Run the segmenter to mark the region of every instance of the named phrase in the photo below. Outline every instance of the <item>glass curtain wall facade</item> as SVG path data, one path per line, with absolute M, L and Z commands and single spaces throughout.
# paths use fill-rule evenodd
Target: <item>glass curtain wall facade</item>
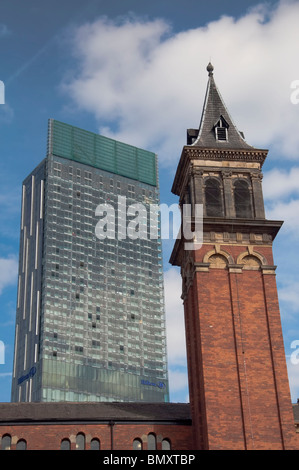
M 142 238 L 138 235 L 140 228 L 136 225 L 130 236 L 119 236 L 118 229 L 120 221 L 129 208 L 141 203 L 149 215 L 151 204 L 159 205 L 159 192 L 156 155 L 50 119 L 47 157 L 23 182 L 18 291 L 14 365 L 12 387 L 12 401 L 132 401 L 165 402 L 169 400 L 167 366 L 161 239 L 150 237 L 149 217 L 144 229 L 147 236 Z M 105 239 L 95 235 L 99 220 L 103 228 L 104 217 L 96 216 L 96 208 L 104 204 L 115 211 L 114 224 L 110 218 L 105 226 Z M 131 215 L 125 223 L 135 220 Z M 159 220 L 156 229 L 160 233 Z

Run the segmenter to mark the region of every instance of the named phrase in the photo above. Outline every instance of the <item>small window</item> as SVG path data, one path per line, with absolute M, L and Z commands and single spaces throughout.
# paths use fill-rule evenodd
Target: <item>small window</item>
M 220 184 L 218 180 L 214 178 L 208 178 L 205 183 L 205 195 L 206 215 L 209 217 L 219 217 L 223 216 L 223 212 L 222 199 Z
M 26 440 L 22 439 L 18 440 L 18 441 L 16 445 L 16 450 L 25 450 L 27 449 L 27 445 Z
M 76 450 L 85 450 L 85 435 L 82 433 L 78 433 L 76 437 Z
M 216 123 L 214 127 L 216 140 L 219 141 L 227 141 L 228 139 L 228 131 L 229 125 L 222 115 L 220 118 L 218 122 Z
M 169 440 L 167 439 L 163 439 L 162 442 L 162 450 L 171 450 L 171 445 Z
M 142 441 L 139 439 L 134 439 L 133 444 L 133 450 L 143 450 L 143 448 Z
M 60 450 L 70 450 L 71 448 L 70 440 L 68 439 L 64 439 L 61 441 Z
M 1 442 L 1 450 L 10 450 L 11 448 L 11 436 L 8 434 L 7 434 L 3 436 Z
M 219 141 L 227 141 L 227 129 L 224 127 L 217 127 L 216 130 L 216 139 Z
M 234 197 L 236 217 L 241 218 L 251 218 L 252 214 L 251 197 L 248 183 L 244 180 L 240 179 L 234 183 Z
M 156 450 L 156 436 L 154 434 L 150 433 L 149 435 L 148 433 L 147 446 L 148 450 Z
M 94 437 L 91 441 L 90 446 L 90 450 L 100 450 L 100 443 L 99 439 L 95 438 Z

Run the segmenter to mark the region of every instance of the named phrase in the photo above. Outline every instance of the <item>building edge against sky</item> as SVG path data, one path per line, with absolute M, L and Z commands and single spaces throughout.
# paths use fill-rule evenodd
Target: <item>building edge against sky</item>
M 159 192 L 157 156 L 153 153 L 50 119 L 47 156 L 23 182 L 22 199 L 15 350 L 12 385 L 12 401 L 132 401 L 169 402 L 162 259 L 162 248 L 159 222 L 157 226 L 158 238 L 127 237 L 120 239 L 110 232 L 111 227 L 107 222 L 107 238 L 101 239 L 95 235 L 95 229 L 100 218 L 96 211 L 98 204 L 116 207 L 120 196 L 128 205 L 141 204 L 149 211 L 151 204 L 159 205 Z M 118 223 L 120 215 L 116 209 L 115 227 Z M 146 234 L 151 229 L 147 223 Z

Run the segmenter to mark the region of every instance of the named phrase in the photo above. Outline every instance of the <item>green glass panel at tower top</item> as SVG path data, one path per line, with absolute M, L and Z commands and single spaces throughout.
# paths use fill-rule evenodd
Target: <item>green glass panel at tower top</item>
M 159 204 L 159 191 L 157 173 L 157 159 L 156 154 L 50 119 L 47 156 L 23 182 L 22 197 L 19 268 L 14 363 L 12 386 L 12 401 L 133 401 L 168 402 L 168 384 L 161 241 L 160 237 L 150 237 L 149 219 L 146 223 L 146 237 L 118 237 L 117 228 L 121 216 L 119 202 L 122 201 L 121 210 L 126 212 L 129 207 L 141 203 L 149 215 L 151 204 Z M 115 209 L 114 224 L 105 226 L 105 236 L 97 237 L 96 228 L 100 218 L 95 209 L 105 206 Z M 160 228 L 157 222 L 157 233 Z
M 156 155 L 153 153 L 91 132 L 54 120 L 50 120 L 50 128 L 49 151 L 54 155 L 69 159 L 104 170 L 155 186 L 157 185 L 157 178 Z

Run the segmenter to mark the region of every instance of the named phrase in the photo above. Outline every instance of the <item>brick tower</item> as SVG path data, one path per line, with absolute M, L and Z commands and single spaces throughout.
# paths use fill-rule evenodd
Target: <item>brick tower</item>
M 185 249 L 183 237 L 176 241 L 170 260 L 171 264 L 181 266 L 182 284 L 182 295 L 184 306 L 190 399 L 194 432 L 194 449 L 295 449 L 295 433 L 282 334 L 272 249 L 272 244 L 283 222 L 267 220 L 265 216 L 262 189 L 262 166 L 269 151 L 255 148 L 246 143 L 242 133 L 237 130 L 230 116 L 214 81 L 213 68 L 210 63 L 207 68 L 209 76 L 201 122 L 198 130 L 191 129 L 187 130 L 187 144 L 183 149 L 172 188 L 173 193 L 179 196 L 180 205 L 191 204 L 193 224 L 196 204 L 203 204 L 203 241 L 201 247 L 195 250 Z

